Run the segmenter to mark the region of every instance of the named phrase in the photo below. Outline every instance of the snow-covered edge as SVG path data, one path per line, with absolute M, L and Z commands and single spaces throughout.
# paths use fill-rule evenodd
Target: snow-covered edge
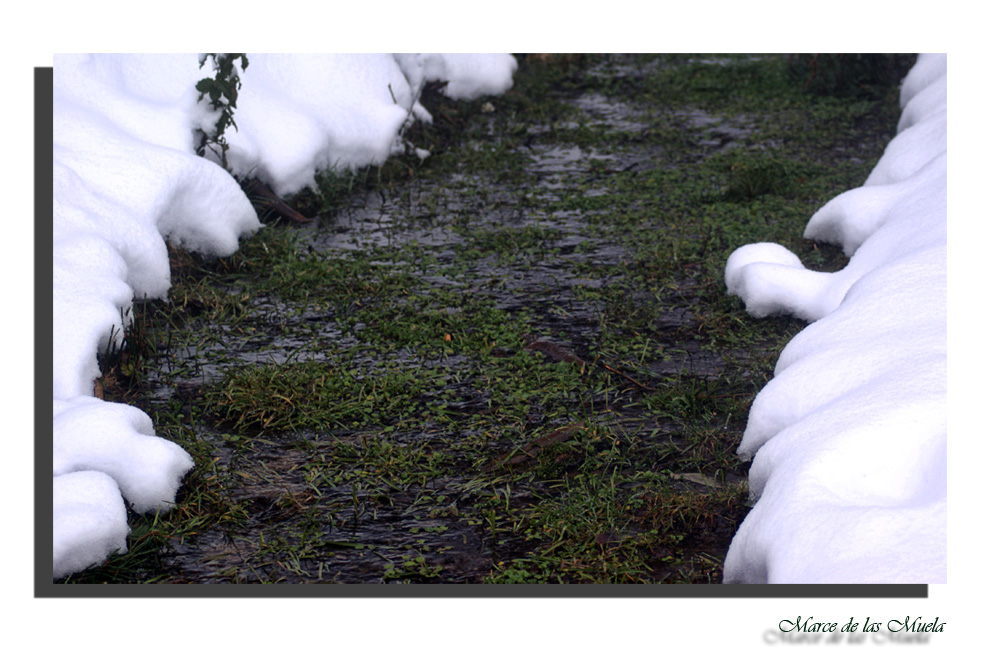
M 741 296 L 753 316 L 787 312 L 814 322 L 788 344 L 775 367 L 775 377 L 754 400 L 739 455 L 753 461 L 748 482 L 754 505 L 732 541 L 723 570 L 727 583 L 943 583 L 946 579 L 946 138 L 947 132 L 946 55 L 921 55 L 902 84 L 900 99 L 903 109 L 898 131 L 863 187 L 839 195 L 816 213 L 806 226 L 805 237 L 841 244 L 852 260 L 842 271 L 830 274 L 807 271 L 789 250 L 774 244 L 746 245 L 732 253 L 724 275 L 730 293 Z

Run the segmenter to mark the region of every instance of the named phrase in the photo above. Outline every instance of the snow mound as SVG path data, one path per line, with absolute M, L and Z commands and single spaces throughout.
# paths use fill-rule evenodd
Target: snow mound
M 102 401 L 91 397 L 82 396 L 54 402 L 53 431 L 53 475 L 57 477 L 79 471 L 100 471 L 114 478 L 125 499 L 136 512 L 143 513 L 169 509 L 174 504 L 174 495 L 185 473 L 195 466 L 190 456 L 174 443 L 156 437 L 151 419 L 141 410 L 127 405 Z
M 431 115 L 419 104 L 418 95 L 426 81 L 447 81 L 444 94 L 464 101 L 485 94 L 500 94 L 510 88 L 517 63 L 511 55 L 369 54 L 311 55 L 250 54 L 248 68 L 239 74 L 243 85 L 238 98 L 237 130 L 227 129 L 226 139 L 231 148 L 226 160 L 237 175 L 251 174 L 270 185 L 278 195 L 287 195 L 315 185 L 315 173 L 332 168 L 351 170 L 380 163 L 406 149 L 400 132 L 411 120 L 431 121 Z
M 305 55 L 249 54 L 249 67 L 239 75 L 244 87 L 240 91 L 236 119 L 239 130 L 229 129 L 225 137 L 231 148 L 227 159 L 237 175 L 251 174 L 269 184 L 278 195 L 291 194 L 313 184 L 316 171 L 337 167 L 347 169 L 379 164 L 389 157 L 411 102 L 410 87 L 392 56 L 385 54 L 351 55 Z
M 124 549 L 126 502 L 139 512 L 170 508 L 183 475 L 194 463 L 179 446 L 155 436 L 149 418 L 139 410 L 94 399 L 94 379 L 100 375 L 96 357 L 101 350 L 120 348 L 134 297 L 165 297 L 171 280 L 165 240 L 208 254 L 223 255 L 236 251 L 239 238 L 259 228 L 255 212 L 238 185 L 226 171 L 194 154 L 194 116 L 199 113 L 194 85 L 201 76 L 195 56 L 62 55 L 55 58 L 53 91 L 54 187 L 53 210 L 53 411 L 54 455 L 53 576 L 57 578 L 97 563 L 112 551 Z
M 59 579 L 97 564 L 104 560 L 110 553 L 125 553 L 128 530 L 126 510 L 120 503 L 121 498 L 116 481 L 104 473 L 93 471 L 80 471 L 55 478 L 53 482 L 53 579 Z
M 852 582 L 905 583 L 943 583 L 946 579 L 946 177 L 946 56 L 922 54 L 900 88 L 904 109 L 897 133 L 863 187 L 840 194 L 816 213 L 806 227 L 805 237 L 840 244 L 852 260 L 840 273 L 819 273 L 806 270 L 796 257 L 778 244 L 745 245 L 731 255 L 724 275 L 730 293 L 741 296 L 752 316 L 790 312 L 813 323 L 787 344 L 776 365 L 774 377 L 755 398 L 738 454 L 753 462 L 748 480 L 754 506 L 732 541 L 723 570 L 728 583 Z
M 447 83 L 443 91 L 446 96 L 459 100 L 469 100 L 486 95 L 500 95 L 512 87 L 512 77 L 517 67 L 516 61 L 511 55 L 469 54 L 399 54 L 395 57 L 407 79 L 416 88 L 426 82 L 439 81 Z

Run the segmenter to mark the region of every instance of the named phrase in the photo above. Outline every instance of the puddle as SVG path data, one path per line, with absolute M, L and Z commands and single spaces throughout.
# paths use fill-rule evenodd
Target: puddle
M 614 101 L 603 95 L 596 93 L 586 93 L 573 100 L 573 104 L 593 118 L 593 123 L 606 130 L 615 130 L 630 133 L 639 133 L 648 128 L 648 123 L 638 121 L 638 114 L 635 108 L 625 103 Z
M 676 112 L 677 116 L 683 119 L 684 123 L 693 134 L 699 135 L 697 142 L 698 146 L 711 150 L 723 151 L 740 145 L 752 135 L 753 131 L 752 125 L 739 123 L 742 118 L 725 120 L 720 117 L 711 115 L 699 109 L 689 109 Z
M 534 161 L 529 167 L 529 171 L 546 174 L 567 173 L 579 173 L 588 170 L 592 161 L 609 161 L 614 160 L 614 156 L 604 155 L 598 155 L 592 149 L 585 153 L 579 146 L 554 146 L 545 148 L 533 147 L 530 151 L 529 157 Z M 541 184 L 550 187 L 562 187 L 544 177 Z

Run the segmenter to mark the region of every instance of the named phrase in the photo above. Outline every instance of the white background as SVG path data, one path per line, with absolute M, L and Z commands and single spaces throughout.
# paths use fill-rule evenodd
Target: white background
M 380 2 L 350 7 L 286 1 L 270 8 L 241 3 L 172 2 L 161 7 L 130 2 L 83 2 L 68 10 L 50 6 L 19 7 L 19 17 L 6 16 L 4 118 L 10 141 L 3 151 L 7 239 L 3 270 L 8 368 L 3 379 L 3 408 L 14 422 L 5 439 L 13 451 L 6 461 L 3 615 L 8 645 L 23 655 L 27 643 L 38 643 L 47 655 L 107 651 L 154 657 L 193 654 L 200 656 L 332 656 L 363 652 L 367 656 L 603 656 L 676 656 L 682 651 L 717 657 L 716 649 L 762 657 L 783 651 L 764 642 L 764 634 L 783 619 L 812 616 L 818 622 L 936 616 L 947 626 L 924 647 L 932 653 L 995 646 L 995 566 L 997 402 L 996 262 L 998 211 L 995 52 L 989 52 L 996 23 L 979 2 L 893 3 L 883 9 L 869 2 L 812 3 L 807 10 L 801 2 L 716 2 L 690 9 L 650 2 L 550 6 L 535 1 L 490 4 Z M 52 66 L 52 52 L 197 52 L 206 50 L 418 52 L 810 51 L 949 52 L 949 585 L 931 586 L 928 600 L 784 599 L 200 599 L 34 599 L 31 567 L 34 551 L 32 394 L 34 385 L 33 291 L 22 284 L 32 270 L 33 176 L 33 66 Z M 856 646 L 880 656 L 921 651 L 875 641 Z

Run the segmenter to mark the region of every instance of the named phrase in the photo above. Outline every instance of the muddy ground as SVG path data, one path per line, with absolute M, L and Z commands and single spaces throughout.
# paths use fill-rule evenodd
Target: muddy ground
M 321 188 L 288 201 L 313 221 L 290 225 L 267 213 L 269 225 L 230 259 L 208 260 L 175 251 L 171 299 L 139 304 L 128 353 L 105 365 L 106 395 L 138 405 L 152 415 L 159 433 L 185 446 L 199 464 L 179 492 L 177 509 L 160 520 L 132 516 L 131 553 L 74 578 L 77 582 L 236 583 L 719 583 L 727 546 L 747 511 L 746 472 L 734 455 L 752 399 L 766 382 L 782 345 L 803 326 L 791 319 L 752 320 L 725 291 L 721 273 L 728 253 L 747 242 L 776 241 L 794 248 L 810 268 L 836 269 L 845 262 L 837 250 L 799 237 L 810 215 L 835 194 L 861 184 L 895 129 L 893 89 L 831 95 L 811 94 L 784 57 L 594 56 L 521 58 L 515 88 L 502 97 L 457 104 L 429 88 L 423 95 L 436 123 L 411 130 L 406 139 L 433 155 L 399 157 L 380 169 L 322 177 Z

